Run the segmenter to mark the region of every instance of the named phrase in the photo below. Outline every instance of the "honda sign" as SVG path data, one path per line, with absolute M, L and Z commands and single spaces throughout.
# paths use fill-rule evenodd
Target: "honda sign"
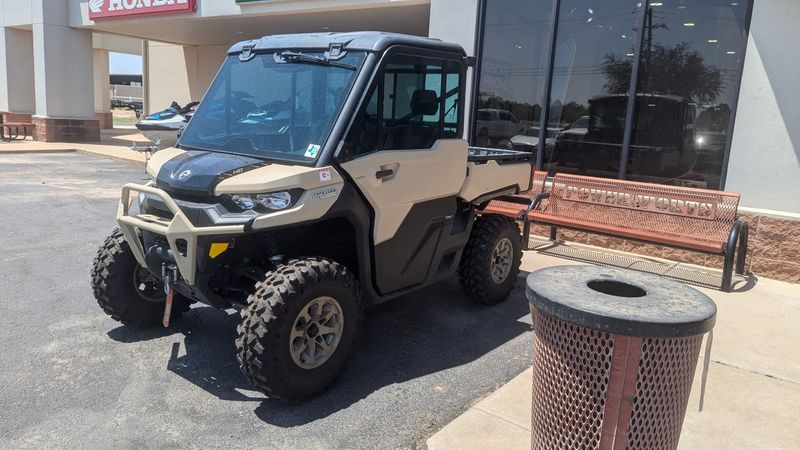
M 94 20 L 130 16 L 161 14 L 193 12 L 196 10 L 196 0 L 88 0 L 89 14 L 89 19 Z

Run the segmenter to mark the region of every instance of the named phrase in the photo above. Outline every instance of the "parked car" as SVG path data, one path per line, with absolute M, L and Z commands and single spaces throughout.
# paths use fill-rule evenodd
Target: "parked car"
M 510 147 L 513 149 L 518 151 L 533 152 L 538 148 L 540 129 L 540 127 L 529 127 L 524 134 L 515 135 L 510 140 Z M 556 142 L 556 137 L 563 130 L 560 128 L 552 128 L 548 127 L 546 134 L 544 157 L 545 160 L 549 160 L 551 154 Z
M 579 118 L 570 126 L 562 130 L 561 132 L 565 138 L 570 138 L 583 137 L 588 133 L 589 129 L 590 120 L 590 116 L 586 115 Z
M 509 140 L 513 136 L 524 133 L 525 127 L 521 123 L 510 111 L 499 109 L 479 109 L 477 112 L 475 129 L 479 140 L 486 141 L 486 145 L 496 144 L 500 143 L 504 140 Z
M 690 171 L 696 163 L 694 127 L 695 106 L 684 97 L 644 93 L 638 93 L 636 100 L 636 112 L 634 119 L 628 169 L 641 176 L 678 177 Z M 598 95 L 589 101 L 589 114 L 578 119 L 572 127 L 559 133 L 556 142 L 554 158 L 561 167 L 574 166 L 581 172 L 588 170 L 618 172 L 624 135 L 628 98 L 627 94 Z

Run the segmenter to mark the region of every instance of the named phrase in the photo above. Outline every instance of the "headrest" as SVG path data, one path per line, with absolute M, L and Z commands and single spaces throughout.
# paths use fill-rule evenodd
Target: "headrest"
M 411 100 L 411 112 L 415 115 L 432 115 L 436 114 L 439 108 L 439 101 L 437 93 L 432 90 L 428 90 L 418 89 L 413 92 Z

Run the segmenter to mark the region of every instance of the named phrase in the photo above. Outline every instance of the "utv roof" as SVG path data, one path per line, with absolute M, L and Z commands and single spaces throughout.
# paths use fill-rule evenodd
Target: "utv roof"
M 317 33 L 289 34 L 266 36 L 256 40 L 243 41 L 233 45 L 227 53 L 232 54 L 241 53 L 245 46 L 252 46 L 252 50 L 285 50 L 314 49 L 323 50 L 327 49 L 333 44 L 341 44 L 344 50 L 356 50 L 376 52 L 382 52 L 391 46 L 398 45 L 404 45 L 456 52 L 466 57 L 465 52 L 461 46 L 436 39 L 402 34 L 381 32 L 351 32 L 339 33 L 331 32 L 329 33 Z

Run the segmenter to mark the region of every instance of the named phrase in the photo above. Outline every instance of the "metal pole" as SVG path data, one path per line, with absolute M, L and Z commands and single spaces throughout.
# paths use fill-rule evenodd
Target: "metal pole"
M 553 0 L 553 11 L 549 44 L 549 51 L 547 55 L 547 66 L 543 97 L 543 103 L 540 114 L 540 129 L 538 145 L 536 157 L 536 170 L 541 170 L 543 166 L 544 150 L 546 146 L 547 130 L 549 115 L 551 96 L 551 91 L 556 47 L 559 13 L 561 0 Z
M 142 100 L 143 105 L 142 108 L 142 115 L 145 117 L 150 114 L 150 80 L 149 71 L 150 67 L 149 54 L 149 40 L 142 40 L 142 79 L 143 91 Z
M 480 94 L 480 69 L 482 65 L 482 53 L 484 32 L 483 32 L 485 21 L 486 0 L 478 0 L 478 7 L 475 34 L 475 45 L 473 50 L 476 62 L 472 70 L 472 83 L 471 96 L 469 108 L 469 123 L 464 126 L 467 133 L 467 141 L 472 145 L 477 145 L 474 141 L 474 134 L 475 112 L 478 107 L 478 103 Z M 469 68 L 467 68 L 467 73 L 465 73 L 465 82 L 469 72 Z
M 627 176 L 627 170 L 632 134 L 634 116 L 636 104 L 637 84 L 640 65 L 644 31 L 646 26 L 647 14 L 649 7 L 649 0 L 643 0 L 639 12 L 638 21 L 639 29 L 637 33 L 634 48 L 634 57 L 628 94 L 628 98 L 626 116 L 626 121 L 622 146 L 620 165 L 618 177 L 624 180 Z

